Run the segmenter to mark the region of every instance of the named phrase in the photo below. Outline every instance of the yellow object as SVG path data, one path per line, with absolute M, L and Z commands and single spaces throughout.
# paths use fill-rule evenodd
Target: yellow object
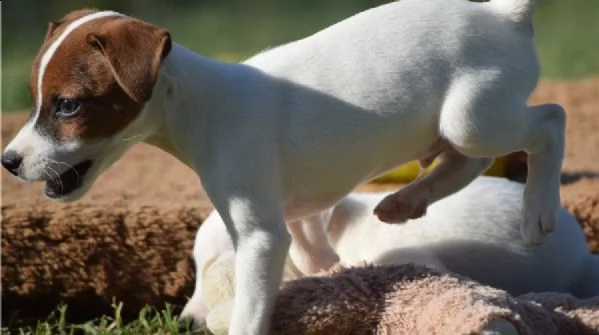
M 403 165 L 402 165 L 386 174 L 373 180 L 374 183 L 409 183 L 418 177 L 420 170 L 420 166 L 418 161 L 412 161 Z M 507 156 L 503 156 L 496 159 L 493 164 L 484 174 L 488 176 L 503 177 L 505 176 L 506 170 Z M 440 162 L 437 158 L 425 171 L 426 174 L 431 172 Z

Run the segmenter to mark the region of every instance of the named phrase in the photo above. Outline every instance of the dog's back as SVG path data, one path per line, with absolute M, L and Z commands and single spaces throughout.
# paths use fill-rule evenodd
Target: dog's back
M 525 79 L 521 72 L 539 71 L 531 34 L 521 34 L 522 30 L 530 30 L 529 21 L 512 13 L 514 7 L 504 4 L 511 1 L 495 1 L 487 3 L 474 3 L 463 0 L 402 0 L 366 10 L 316 33 L 309 37 L 267 50 L 249 59 L 245 63 L 258 68 L 271 75 L 333 95 L 342 100 L 365 109 L 381 111 L 399 106 L 379 106 L 377 101 L 390 101 L 389 97 L 403 104 L 402 108 L 409 108 L 409 102 L 402 97 L 425 97 L 440 104 L 443 96 L 442 92 L 450 86 L 450 81 L 457 75 L 455 71 L 474 70 L 486 70 L 499 66 L 509 74 L 520 79 Z M 358 90 L 347 89 L 348 82 L 365 87 L 377 87 L 377 91 L 364 94 Z M 537 82 L 518 83 L 514 81 L 514 85 L 533 85 Z M 512 22 L 517 19 L 523 19 L 523 24 Z
M 281 159 L 293 174 L 282 176 L 285 188 L 292 190 L 297 202 L 285 205 L 301 212 L 293 218 L 327 207 L 360 183 L 384 173 L 402 163 L 422 157 L 440 139 L 462 141 L 461 136 L 455 135 L 456 124 L 471 125 L 467 119 L 473 117 L 461 103 L 470 101 L 479 102 L 479 97 L 498 103 L 488 103 L 475 116 L 486 129 L 491 120 L 513 118 L 507 114 L 514 110 L 503 106 L 524 105 L 538 80 L 539 67 L 529 26 L 513 22 L 510 15 L 497 16 L 502 6 L 461 0 L 402 0 L 364 11 L 304 39 L 270 49 L 248 60 L 244 63 L 278 80 L 267 87 L 253 87 L 255 91 L 271 104 L 249 118 L 263 118 L 263 124 L 279 123 L 272 129 L 285 129 L 286 136 L 278 140 L 279 151 L 285 155 Z M 358 152 L 362 159 L 351 161 L 351 169 L 347 165 L 347 156 Z M 298 208 L 314 202 L 325 203 L 325 207 Z M 439 124 L 445 111 L 450 122 Z M 320 179 L 328 180 L 326 189 Z M 318 194 L 318 202 L 311 199 Z

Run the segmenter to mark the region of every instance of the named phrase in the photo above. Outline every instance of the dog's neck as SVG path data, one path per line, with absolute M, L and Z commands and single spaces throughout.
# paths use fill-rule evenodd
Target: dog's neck
M 152 125 L 151 134 L 145 141 L 164 150 L 192 168 L 197 169 L 199 162 L 208 161 L 213 141 L 221 134 L 214 134 L 220 131 L 215 125 L 226 123 L 231 104 L 240 105 L 230 101 L 240 99 L 239 91 L 243 81 L 247 79 L 250 73 L 244 65 L 223 63 L 198 55 L 174 43 L 172 50 L 163 62 L 159 76 L 154 89 L 153 95 L 146 105 L 144 113 L 148 123 Z

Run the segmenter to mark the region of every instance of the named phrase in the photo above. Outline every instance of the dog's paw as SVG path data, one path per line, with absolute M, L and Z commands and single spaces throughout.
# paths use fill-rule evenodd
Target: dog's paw
M 533 247 L 542 244 L 547 237 L 555 230 L 558 222 L 559 197 L 555 200 L 553 200 L 548 197 L 534 197 L 525 195 L 524 204 L 524 219 L 521 226 L 521 232 L 524 242 L 527 247 Z
M 200 334 L 202 330 L 205 326 L 205 322 L 203 318 L 199 320 L 191 315 L 187 315 L 181 317 L 178 321 L 178 334 Z
M 534 247 L 542 244 L 547 237 L 553 232 L 556 226 L 558 219 L 557 211 L 547 210 L 539 212 L 533 209 L 531 210 L 525 210 L 524 219 L 523 223 L 521 227 L 521 232 L 525 245 L 529 247 Z
M 415 219 L 425 215 L 428 204 L 427 200 L 423 198 L 413 197 L 409 198 L 401 195 L 403 194 L 399 192 L 386 197 L 374 208 L 374 213 L 380 221 L 388 223 L 399 223 L 407 221 L 409 219 Z

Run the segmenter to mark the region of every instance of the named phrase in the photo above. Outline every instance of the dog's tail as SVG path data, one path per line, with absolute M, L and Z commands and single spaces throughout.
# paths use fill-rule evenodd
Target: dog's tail
M 581 269 L 581 272 L 577 281 L 576 281 L 572 290 L 577 297 L 582 298 L 588 298 L 596 296 L 599 296 L 599 255 L 590 254 Z
M 534 0 L 493 0 L 491 3 L 500 13 L 507 16 L 512 20 L 518 22 L 522 22 L 529 21 L 531 18 L 534 6 L 536 1 Z

